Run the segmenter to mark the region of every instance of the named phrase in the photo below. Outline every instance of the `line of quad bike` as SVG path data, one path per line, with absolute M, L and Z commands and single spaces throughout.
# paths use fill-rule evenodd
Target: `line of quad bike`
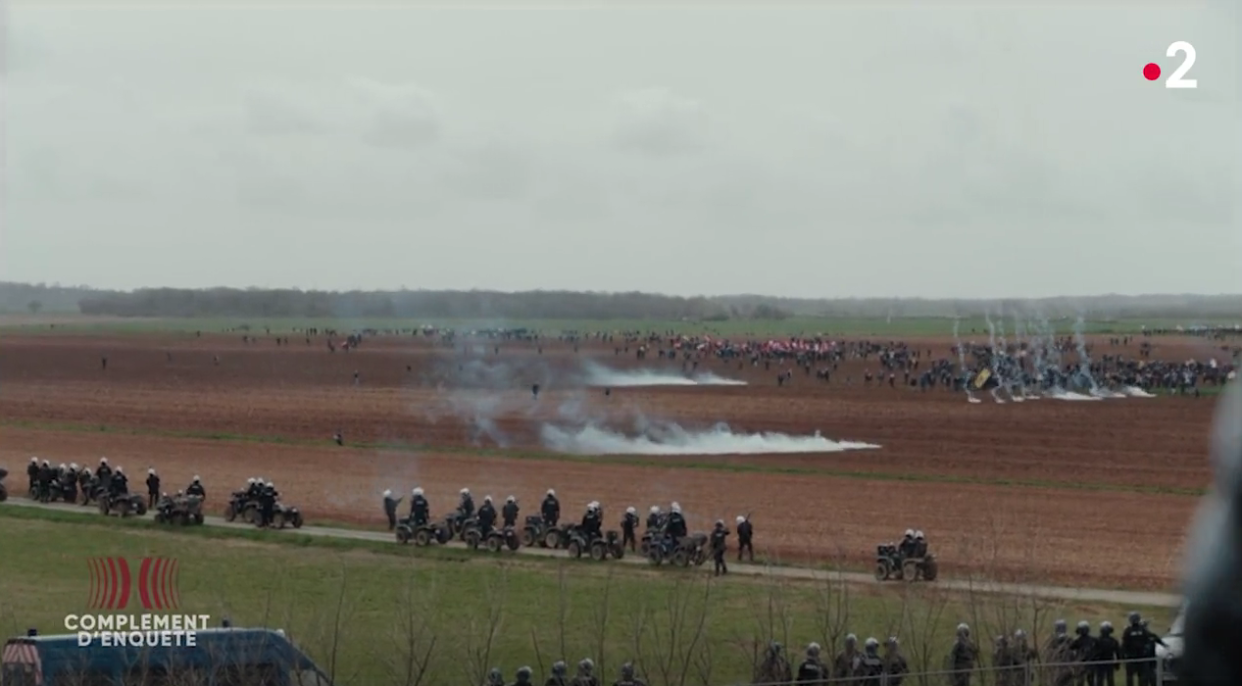
M 941 580 L 937 583 L 948 590 L 966 592 L 1032 596 L 1065 601 L 1110 603 L 1138 607 L 1154 607 L 1175 608 L 1181 605 L 1181 596 L 1164 593 L 1029 585 L 971 580 Z M 770 566 L 734 563 L 730 567 L 730 573 L 751 576 L 768 576 L 813 581 L 831 581 L 855 584 L 875 583 L 874 575 L 798 567 Z M 376 542 L 393 541 L 392 534 L 371 531 L 309 526 L 298 530 L 301 534 L 319 537 Z M 563 547 L 547 547 L 547 535 L 542 546 L 521 547 L 521 537 L 517 549 L 512 548 L 507 533 L 501 548 L 539 557 L 556 557 L 567 553 L 574 555 L 574 549 L 567 545 Z M 17 499 L 7 501 L 7 505 L 68 512 L 80 512 L 80 508 L 62 503 L 40 503 L 32 500 Z M 245 523 L 206 515 L 203 521 L 194 523 L 233 529 L 250 527 Z M 578 556 L 590 553 L 579 541 L 576 546 Z M 642 560 L 615 557 L 624 563 L 643 564 Z M 458 543 L 449 538 L 443 545 L 470 545 L 469 540 Z M 407 528 L 411 536 L 410 541 L 418 544 L 415 531 Z M 485 547 L 485 542 L 480 538 L 478 547 Z M 440 543 L 435 538 L 425 544 Z

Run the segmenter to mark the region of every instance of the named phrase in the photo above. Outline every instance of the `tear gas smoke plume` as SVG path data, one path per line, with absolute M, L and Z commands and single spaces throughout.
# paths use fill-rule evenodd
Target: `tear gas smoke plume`
M 835 442 L 823 437 L 818 432 L 808 436 L 793 436 L 781 433 L 735 433 L 725 424 L 721 423 L 706 431 L 688 431 L 676 423 L 657 423 L 648 425 L 642 433 L 628 435 L 591 424 L 575 428 L 546 425 L 541 428 L 541 438 L 546 446 L 559 452 L 572 454 L 685 455 L 709 455 L 840 452 L 847 450 L 880 448 L 878 445 L 850 442 Z
M 690 386 L 703 385 L 720 386 L 731 385 L 735 386 L 748 385 L 745 381 L 729 379 L 707 372 L 685 375 L 644 369 L 632 370 L 616 370 L 594 363 L 589 362 L 584 365 L 586 370 L 585 385 L 601 387 L 679 386 Z

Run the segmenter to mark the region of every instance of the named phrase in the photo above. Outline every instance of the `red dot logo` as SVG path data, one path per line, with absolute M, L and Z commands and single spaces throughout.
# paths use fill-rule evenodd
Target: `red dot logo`
M 1161 70 L 1158 64 L 1153 63 L 1149 63 L 1143 67 L 1143 74 L 1146 79 L 1150 81 L 1153 81 L 1159 78 L 1161 74 Z

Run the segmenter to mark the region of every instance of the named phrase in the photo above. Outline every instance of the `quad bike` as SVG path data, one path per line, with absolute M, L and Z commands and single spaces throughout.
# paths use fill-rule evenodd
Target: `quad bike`
M 506 548 L 511 551 L 517 551 L 521 546 L 521 542 L 519 536 L 513 527 L 505 527 L 501 528 L 495 528 L 485 536 L 485 541 L 487 549 L 492 552 L 497 553 Z
M 524 547 L 549 547 L 547 541 L 547 534 L 552 528 L 541 515 L 528 515 L 525 521 L 525 525 L 521 533 L 521 542 Z
M 399 521 L 395 529 L 397 541 L 404 544 L 413 541 L 416 546 L 427 546 L 433 541 L 442 545 L 448 543 L 452 537 L 451 533 L 446 523 L 427 523 L 420 525 L 415 524 L 412 517 L 408 517 Z
M 134 493 L 118 494 L 109 494 L 105 493 L 98 496 L 98 505 L 100 513 L 106 516 L 116 514 L 122 517 L 133 515 L 141 516 L 147 513 L 147 501 L 142 495 Z
M 258 509 L 258 504 L 244 491 L 233 491 L 224 511 L 225 521 L 232 522 L 239 516 L 247 523 L 255 523 L 259 520 Z
M 472 526 L 477 529 L 477 518 L 473 516 L 467 517 L 462 510 L 458 508 L 445 518 L 445 523 L 449 530 L 452 538 L 466 541 L 465 534 L 467 529 Z
M 671 537 L 666 535 L 657 538 L 653 537 L 648 547 L 647 559 L 654 565 L 658 566 L 667 561 L 673 566 L 687 567 L 693 564 L 699 567 L 707 561 L 707 547 L 708 535 L 701 533 L 695 533 L 687 536 L 675 543 Z
M 615 530 L 609 530 L 602 536 L 593 537 L 589 542 L 588 549 L 591 559 L 598 561 L 603 561 L 609 558 L 620 559 L 624 558 L 624 550 L 619 532 Z
M 8 496 L 8 492 L 3 482 L 3 481 L 8 474 L 8 470 L 0 466 L 0 502 L 6 501 Z
M 938 574 L 938 564 L 934 556 L 930 554 L 920 557 L 905 557 L 899 551 L 897 546 L 891 543 L 877 546 L 875 576 L 878 581 L 893 579 L 911 581 L 919 580 L 934 581 Z
M 470 550 L 477 550 L 483 542 L 484 538 L 483 532 L 476 517 L 470 517 L 459 520 L 457 532 L 458 536 Z
M 278 502 L 274 505 L 272 521 L 270 526 L 281 529 L 291 526 L 296 529 L 301 528 L 304 522 L 303 517 L 297 507 L 288 506 Z
M 154 514 L 154 520 L 158 523 L 164 524 L 191 525 L 202 525 L 204 521 L 204 516 L 202 512 L 202 497 L 193 495 L 184 495 L 168 498 L 162 498 L 157 504 Z

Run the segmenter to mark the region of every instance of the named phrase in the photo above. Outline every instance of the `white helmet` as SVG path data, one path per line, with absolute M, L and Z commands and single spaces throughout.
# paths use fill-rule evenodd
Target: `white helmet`
M 550 496 L 555 497 L 555 491 L 556 490 L 549 488 L 546 493 L 547 496 Z
M 42 462 L 42 466 L 51 468 L 50 467 L 50 462 L 46 459 L 45 458 Z
M 67 469 L 67 465 L 64 463 L 60 463 L 57 468 L 63 471 Z
M 506 502 L 509 503 L 514 503 L 517 501 L 516 500 L 515 496 L 511 495 L 506 498 Z
M 148 469 L 148 473 L 154 475 L 156 472 L 154 468 L 153 467 L 149 467 Z
M 912 529 L 907 529 L 905 532 L 904 536 L 908 538 L 913 538 L 915 535 L 915 531 Z
M 36 464 L 38 463 L 38 459 L 37 456 L 32 456 L 31 458 L 31 462 Z
M 636 508 L 632 506 L 628 507 L 627 506 L 626 513 L 629 514 L 636 514 Z
M 391 497 L 392 493 L 391 489 L 386 489 L 383 493 L 383 497 L 387 498 Z
M 422 496 L 424 492 L 422 488 L 421 487 L 417 487 L 412 490 L 412 494 L 415 496 Z
M 115 467 L 115 472 L 119 474 L 123 474 L 123 467 L 119 466 Z
M 200 481 L 200 477 L 199 475 L 195 475 L 192 480 L 192 481 L 196 483 Z
M 677 513 L 681 513 L 681 507 L 678 503 L 674 502 L 670 508 L 672 512 Z
M 108 463 L 108 459 L 105 457 L 101 457 L 100 460 L 100 464 L 106 464 Z
M 469 489 L 467 488 L 463 488 L 459 491 L 461 495 L 469 495 L 470 493 Z
M 915 532 L 915 537 L 916 539 L 920 539 L 924 538 L 924 533 L 920 530 Z
M 660 507 L 657 505 L 653 505 L 650 509 L 650 513 L 655 514 L 659 514 L 660 512 Z
M 745 517 L 739 514 L 736 518 L 736 523 L 739 524 L 743 523 L 745 521 Z
M 75 471 L 79 469 L 79 465 L 75 462 L 71 463 L 70 464 L 70 469 Z
M 269 487 L 274 487 L 274 483 L 270 480 L 266 482 L 266 486 Z
M 483 498 L 484 503 L 491 503 L 493 498 L 489 495 L 485 495 L 484 500 Z
M 253 485 L 252 484 L 256 483 L 256 478 L 252 477 L 247 479 L 247 484 Z

